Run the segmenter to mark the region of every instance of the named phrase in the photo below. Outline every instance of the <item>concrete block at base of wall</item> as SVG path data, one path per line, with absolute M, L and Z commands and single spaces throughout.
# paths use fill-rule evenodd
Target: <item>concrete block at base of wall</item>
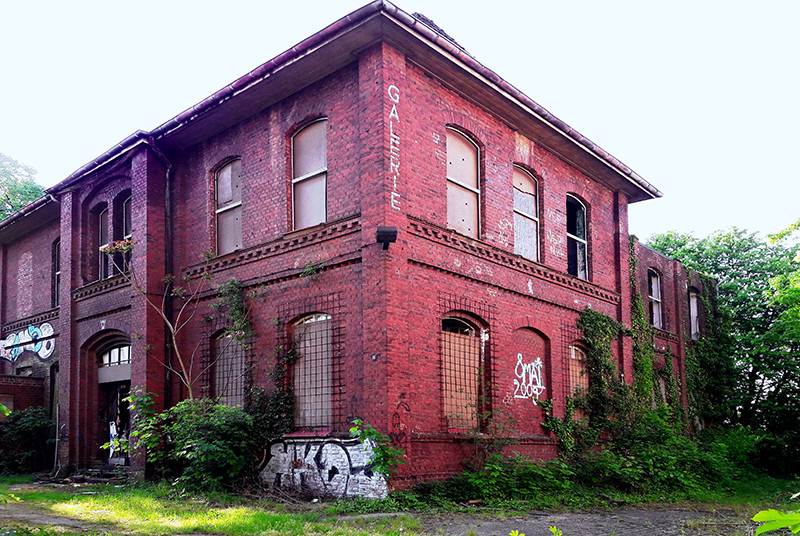
M 387 495 L 388 489 L 385 477 L 372 469 L 369 463 L 372 453 L 372 448 L 356 439 L 345 440 L 325 438 L 301 438 L 296 439 L 286 438 L 275 442 L 270 445 L 266 463 L 260 477 L 266 485 L 283 488 L 320 497 L 336 497 L 359 496 L 371 498 L 382 498 Z

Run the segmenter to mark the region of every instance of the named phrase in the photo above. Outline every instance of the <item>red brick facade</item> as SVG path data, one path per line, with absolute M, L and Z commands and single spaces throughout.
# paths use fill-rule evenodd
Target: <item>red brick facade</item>
M 542 428 L 543 416 L 535 401 L 552 398 L 558 415 L 569 393 L 569 347 L 581 342 L 575 319 L 588 306 L 630 326 L 628 203 L 661 195 L 652 186 L 428 28 L 387 2 L 376 2 L 346 17 L 149 133 L 136 133 L 50 190 L 49 196 L 1 224 L 3 338 L 46 320 L 53 326 L 54 351 L 46 358 L 31 352 L 10 356 L 15 346 L 5 339 L 8 372 L 23 359 L 60 363 L 60 418 L 65 424 L 59 454 L 62 464 L 82 466 L 105 461 L 99 445 L 106 440 L 108 415 L 97 410 L 116 394 L 110 388 L 126 381 L 158 394 L 157 405 L 176 403 L 186 392 L 161 363 L 171 358 L 165 330 L 157 314 L 120 275 L 103 278 L 98 259 L 98 222 L 107 217 L 109 241 L 123 238 L 124 201 L 130 196 L 134 270 L 143 293 L 157 299 L 169 272 L 196 278 L 203 268 L 202 252 L 216 249 L 217 172 L 236 158 L 241 164 L 241 248 L 209 261 L 216 285 L 234 278 L 262 295 L 252 305 L 253 344 L 247 351 L 255 385 L 267 385 L 276 345 L 291 345 L 297 321 L 317 313 L 326 323 L 326 383 L 330 399 L 330 425 L 311 431 L 313 436 L 346 437 L 352 419 L 360 418 L 387 433 L 408 455 L 394 482 L 398 486 L 459 471 L 473 448 L 465 433 L 455 430 L 445 409 L 446 345 L 456 340 L 479 350 L 474 406 L 503 410 L 515 418 L 519 452 L 546 459 L 555 455 L 555 439 Z M 318 118 L 326 118 L 326 218 L 322 225 L 293 231 L 292 136 Z M 646 268 L 652 266 L 662 277 L 665 326 L 656 339 L 676 360 L 681 385 L 685 385 L 684 347 L 688 331 L 687 273 L 679 264 L 639 246 L 639 285 L 647 285 Z M 466 137 L 478 149 L 477 238 L 457 233 L 448 221 L 447 138 L 455 132 Z M 537 180 L 538 262 L 515 254 L 515 165 Z M 213 369 L 213 339 L 226 326 L 210 306 L 216 295 L 208 291 L 178 344 L 189 354 L 196 345 L 199 368 Z M 567 195 L 585 207 L 586 279 L 568 274 Z M 104 381 L 100 358 L 108 348 L 131 344 L 130 376 Z M 51 308 L 52 244 L 60 237 L 60 307 Z M 622 339 L 613 350 L 626 379 L 632 378 L 630 342 Z M 386 248 L 375 240 L 379 225 L 397 228 L 397 240 Z M 196 382 L 200 393 L 214 395 L 214 374 L 207 371 Z M 470 327 L 471 333 L 451 334 L 442 328 L 451 320 Z M 272 451 L 275 456 L 289 452 L 285 445 Z

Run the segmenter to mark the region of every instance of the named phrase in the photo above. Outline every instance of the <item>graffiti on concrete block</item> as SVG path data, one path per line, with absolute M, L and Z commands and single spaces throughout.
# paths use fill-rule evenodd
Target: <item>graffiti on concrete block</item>
M 23 351 L 29 351 L 37 354 L 40 359 L 47 359 L 54 353 L 56 340 L 53 336 L 54 334 L 54 329 L 50 323 L 45 322 L 40 325 L 29 325 L 26 330 L 10 333 L 3 342 L 2 350 L 0 348 L 0 358 L 13 362 L 16 361 Z
M 538 399 L 541 394 L 545 389 L 543 378 L 543 361 L 538 357 L 532 362 L 528 363 L 524 363 L 522 353 L 518 353 L 515 374 L 518 378 L 514 380 L 515 391 L 514 392 L 514 398 L 531 399 Z
M 388 490 L 386 480 L 380 473 L 373 471 L 370 462 L 372 451 L 369 446 L 356 439 L 349 440 L 327 439 L 298 439 L 280 439 L 270 446 L 265 465 L 261 472 L 261 479 L 266 485 L 285 488 L 318 496 L 331 497 L 360 496 L 375 498 L 384 498 Z

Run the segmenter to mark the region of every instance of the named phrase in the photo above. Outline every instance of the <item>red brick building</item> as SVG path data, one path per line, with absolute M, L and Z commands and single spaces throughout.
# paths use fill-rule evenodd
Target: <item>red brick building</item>
M 401 485 L 458 472 L 473 450 L 467 432 L 481 427 L 475 410 L 502 406 L 517 419 L 518 451 L 544 458 L 555 456 L 555 438 L 544 430 L 538 400 L 553 398 L 556 413 L 563 414 L 564 400 L 584 381 L 578 315 L 588 306 L 630 326 L 628 204 L 661 196 L 655 187 L 478 62 L 427 19 L 380 0 L 351 13 L 150 132 L 136 132 L 47 191 L 46 196 L 0 224 L 2 299 L 0 309 L 6 373 L 25 372 L 45 379 L 45 403 L 59 410 L 59 459 L 63 466 L 87 466 L 109 460 L 99 446 L 109 437 L 111 422 L 123 434 L 128 422 L 121 399 L 133 384 L 158 394 L 157 405 L 171 405 L 186 393 L 163 364 L 172 358 L 163 322 L 100 249 L 112 241 L 130 237 L 136 245 L 130 261 L 145 296 L 161 296 L 165 274 L 196 278 L 205 268 L 201 253 L 210 249 L 215 255 L 208 265 L 216 284 L 235 279 L 263 296 L 252 304 L 253 343 L 242 348 L 224 337 L 225 321 L 210 308 L 216 293 L 203 293 L 196 319 L 181 333 L 181 348 L 197 348 L 200 373 L 195 389 L 233 404 L 243 400 L 246 369 L 257 386 L 267 384 L 276 344 L 294 348 L 300 357 L 287 371 L 296 396 L 296 432 L 272 446 L 262 474 L 269 483 L 315 487 L 335 493 L 382 493 L 386 484 L 365 467 L 364 453 L 345 439 L 356 416 L 388 433 L 408 455 L 393 483 Z M 691 335 L 689 306 L 692 292 L 683 267 L 639 245 L 639 283 L 658 331 L 657 344 L 670 349 L 680 387 L 685 385 L 684 348 Z M 632 377 L 631 342 L 621 339 L 613 351 L 626 380 Z

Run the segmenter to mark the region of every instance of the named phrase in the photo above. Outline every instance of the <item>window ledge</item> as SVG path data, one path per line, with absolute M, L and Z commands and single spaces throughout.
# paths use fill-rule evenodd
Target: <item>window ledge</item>
M 304 429 L 295 431 L 290 433 L 284 434 L 283 438 L 288 439 L 315 438 L 320 437 L 327 437 L 331 435 L 333 430 L 329 427 L 324 428 L 320 428 L 313 430 L 308 430 Z

